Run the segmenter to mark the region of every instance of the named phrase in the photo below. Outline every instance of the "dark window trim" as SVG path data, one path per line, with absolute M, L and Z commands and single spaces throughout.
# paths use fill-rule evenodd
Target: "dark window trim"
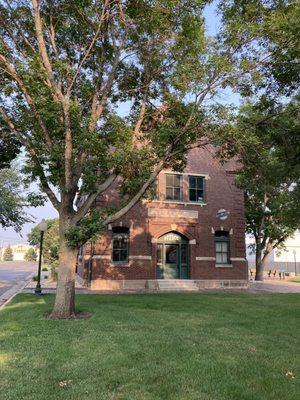
M 219 265 L 223 264 L 224 265 L 230 265 L 230 241 L 229 232 L 225 231 L 217 231 L 215 234 L 214 240 L 215 244 L 215 248 L 216 264 Z M 225 254 L 225 252 L 216 250 L 216 243 L 228 243 L 228 246 L 226 254 L 227 254 L 227 262 L 218 262 L 217 259 L 217 254 Z M 217 232 L 223 234 L 223 236 L 217 236 L 216 234 Z
M 206 181 L 205 176 L 200 175 L 196 175 L 190 174 L 188 176 L 188 201 L 191 203 L 205 203 L 206 201 Z M 192 177 L 197 179 L 198 178 L 202 178 L 203 184 L 203 196 L 202 200 L 197 200 L 195 201 L 190 199 L 190 190 L 192 189 L 197 190 L 197 188 L 191 188 L 190 185 L 190 178 L 192 178 Z
M 112 232 L 112 237 L 111 256 L 111 260 L 114 265 L 127 265 L 129 261 L 129 253 L 130 245 L 129 247 L 130 241 L 130 232 L 128 227 L 128 232 Z M 127 243 L 126 252 L 127 250 L 126 260 L 119 260 L 121 261 L 114 260 L 113 256 L 114 248 L 114 240 L 117 236 L 121 236 L 126 237 L 127 240 L 126 245 Z M 120 248 L 119 251 L 121 251 Z

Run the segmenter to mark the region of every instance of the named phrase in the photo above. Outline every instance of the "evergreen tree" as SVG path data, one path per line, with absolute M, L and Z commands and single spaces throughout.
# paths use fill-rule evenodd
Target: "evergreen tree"
M 9 244 L 9 246 L 5 248 L 3 255 L 3 261 L 13 261 L 13 252 L 10 246 Z

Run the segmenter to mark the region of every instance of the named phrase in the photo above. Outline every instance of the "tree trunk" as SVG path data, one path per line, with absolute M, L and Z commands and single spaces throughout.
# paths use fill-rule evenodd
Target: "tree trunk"
M 65 234 L 68 227 L 68 222 L 65 218 L 60 218 L 59 226 L 60 224 L 60 247 L 59 260 L 58 277 L 56 294 L 54 307 L 50 316 L 50 318 L 57 319 L 73 318 L 75 314 L 75 279 L 76 261 L 78 253 L 78 248 L 69 247 L 67 243 Z
M 269 242 L 268 242 L 265 249 L 264 254 L 261 260 L 261 266 L 262 274 L 265 269 L 265 267 L 272 251 L 273 251 L 273 247 L 271 243 Z
M 268 261 L 270 255 L 270 251 L 266 250 L 266 251 L 263 257 L 261 262 L 263 271 L 265 270 L 265 266 L 267 265 L 267 261 Z
M 260 243 L 256 243 L 256 271 L 255 280 L 258 281 L 263 281 L 264 279 L 264 271 L 271 252 L 272 252 L 273 248 L 272 244 L 271 243 L 267 243 L 264 253 L 263 255 L 262 253 L 262 249 Z
M 256 267 L 255 280 L 258 281 L 263 281 L 264 279 L 264 266 L 262 262 L 262 253 L 261 244 L 257 242 L 256 245 Z

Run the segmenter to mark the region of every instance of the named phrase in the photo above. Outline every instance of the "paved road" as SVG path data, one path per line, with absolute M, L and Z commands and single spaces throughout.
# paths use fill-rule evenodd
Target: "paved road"
M 37 262 L 12 261 L 13 262 L 0 262 L 0 296 L 8 290 L 22 281 L 26 280 L 33 272 L 37 271 Z

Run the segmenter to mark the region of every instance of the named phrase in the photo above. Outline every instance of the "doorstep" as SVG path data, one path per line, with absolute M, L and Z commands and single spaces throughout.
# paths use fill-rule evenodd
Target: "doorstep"
M 162 280 L 113 280 L 97 279 L 92 281 L 89 287 L 90 291 L 105 292 L 149 292 L 172 291 L 198 291 L 210 289 L 216 290 L 221 289 L 248 289 L 248 280 L 182 280 L 178 279 Z

